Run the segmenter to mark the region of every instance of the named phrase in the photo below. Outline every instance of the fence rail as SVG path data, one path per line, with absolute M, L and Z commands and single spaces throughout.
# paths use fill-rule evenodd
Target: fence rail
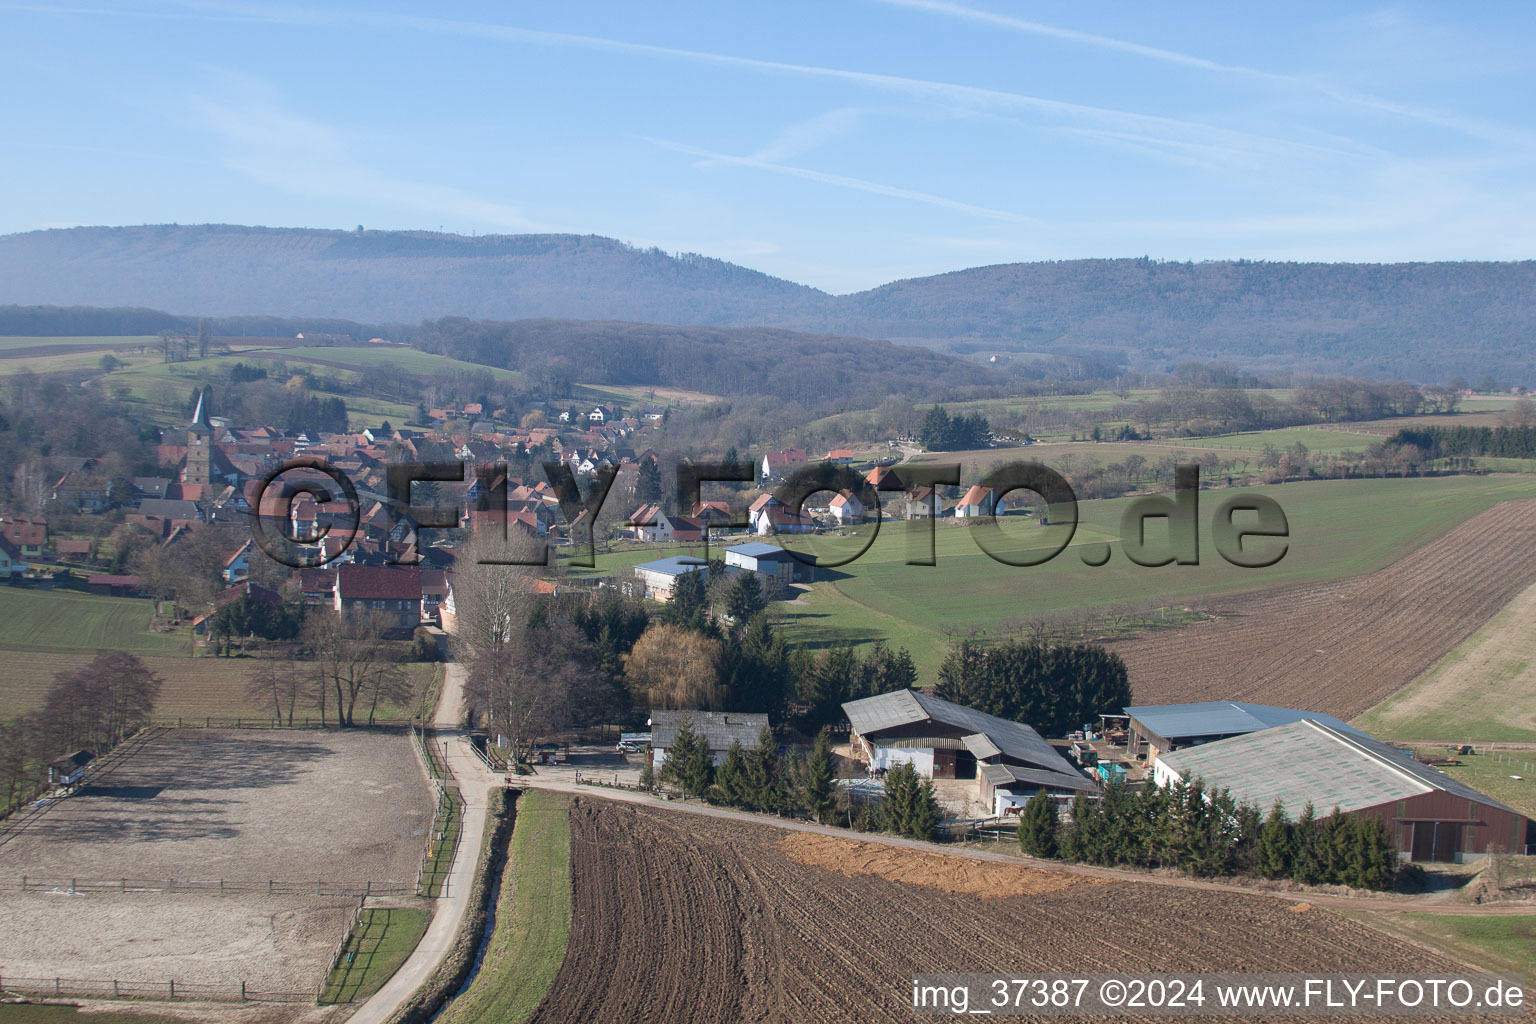
M 0 992 L 34 997 L 169 1000 L 231 1002 L 315 1003 L 315 992 L 273 991 L 253 988 L 245 982 L 215 983 L 191 983 L 169 979 L 163 982 L 129 981 L 115 979 L 45 978 L 23 977 L 6 974 L 0 976 Z
M 274 716 L 185 716 L 172 718 L 157 718 L 150 722 L 151 727 L 166 729 L 336 729 L 340 727 L 333 717 L 325 719 L 308 717 L 294 718 L 291 723 L 279 720 Z M 408 720 L 377 719 L 371 726 L 360 726 L 351 728 L 390 729 L 400 729 L 408 726 Z
M 366 880 L 353 882 L 271 880 L 261 881 L 120 878 L 116 879 L 66 879 L 21 876 L 17 878 L 0 878 L 0 891 L 41 892 L 65 892 L 74 894 L 163 892 L 167 893 L 303 895 L 358 898 L 373 896 L 403 896 L 416 894 L 416 885 L 407 882 Z

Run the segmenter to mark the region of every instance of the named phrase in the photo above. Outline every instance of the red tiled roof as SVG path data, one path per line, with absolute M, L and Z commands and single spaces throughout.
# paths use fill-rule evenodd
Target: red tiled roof
M 337 578 L 337 592 L 343 600 L 368 600 L 391 599 L 419 600 L 421 592 L 419 573 L 416 569 L 403 567 L 345 565 L 339 568 Z

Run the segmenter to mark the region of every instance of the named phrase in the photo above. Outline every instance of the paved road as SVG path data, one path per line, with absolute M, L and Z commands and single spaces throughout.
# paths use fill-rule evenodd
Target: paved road
M 473 875 L 483 843 L 490 789 L 502 783 L 473 754 L 462 732 L 464 669 L 460 664 L 446 664 L 443 686 L 434 723 L 435 744 L 448 743 L 447 760 L 465 803 L 460 843 L 446 885 L 447 896 L 437 900 L 430 926 L 413 953 L 389 981 L 348 1019 L 353 1024 L 383 1024 L 426 980 L 451 949 L 469 906 Z

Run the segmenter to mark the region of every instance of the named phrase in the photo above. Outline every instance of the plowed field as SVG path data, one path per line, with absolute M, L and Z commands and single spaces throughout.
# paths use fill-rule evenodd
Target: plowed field
M 1050 885 L 1060 873 L 1019 865 L 997 867 L 1029 880 L 1018 895 L 990 897 L 943 891 L 941 874 L 930 884 L 898 883 L 855 842 L 848 843 L 858 874 L 844 874 L 803 860 L 826 861 L 833 839 L 807 844 L 769 826 L 578 798 L 572 805 L 572 927 L 565 962 L 533 1020 L 547 1024 L 676 1021 L 704 1024 L 747 1021 L 908 1021 L 913 975 L 924 972 L 1060 973 L 1262 971 L 1419 971 L 1452 969 L 1451 962 L 1325 911 L 1298 912 L 1277 898 L 1129 882 Z M 928 876 L 944 855 L 912 851 Z
M 1128 666 L 1135 702 L 1142 705 L 1210 700 L 1243 700 L 1325 712 L 1348 720 L 1412 681 L 1492 617 L 1536 578 L 1536 500 L 1502 502 L 1383 570 L 1352 579 L 1224 600 L 1208 608 L 1215 619 L 1175 630 L 1146 634 L 1113 645 Z

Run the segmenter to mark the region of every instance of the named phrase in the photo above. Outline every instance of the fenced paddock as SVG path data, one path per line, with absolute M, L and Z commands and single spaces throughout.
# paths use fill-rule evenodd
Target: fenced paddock
M 107 776 L 50 805 L 0 849 L 0 961 L 9 977 L 110 980 L 150 985 L 175 981 L 262 992 L 305 992 L 309 1000 L 360 896 L 411 895 L 432 818 L 433 801 L 405 732 L 174 729 L 157 732 Z
M 268 991 L 249 986 L 246 982 L 214 984 L 167 979 L 162 982 L 136 982 L 117 979 L 47 978 L 23 977 L 0 973 L 0 992 L 39 998 L 66 999 L 132 999 L 158 1001 L 179 1001 L 293 1003 L 314 1002 L 314 991 Z

